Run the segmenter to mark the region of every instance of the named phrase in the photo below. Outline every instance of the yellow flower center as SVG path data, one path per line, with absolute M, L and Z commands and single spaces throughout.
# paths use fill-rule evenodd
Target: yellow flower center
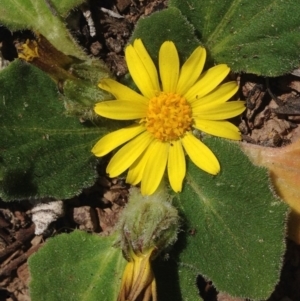
M 185 132 L 191 129 L 192 121 L 192 110 L 189 104 L 185 98 L 175 93 L 171 93 L 161 92 L 159 95 L 154 97 L 149 100 L 149 103 L 146 118 L 142 121 L 145 121 L 145 125 L 148 131 L 156 138 L 162 141 L 173 141 L 183 136 Z

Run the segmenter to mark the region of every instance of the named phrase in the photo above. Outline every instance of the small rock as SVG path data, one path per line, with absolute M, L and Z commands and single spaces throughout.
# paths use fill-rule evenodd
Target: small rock
M 56 221 L 58 218 L 63 216 L 64 214 L 63 202 L 61 201 L 52 201 L 44 203 L 46 202 L 36 204 L 32 209 L 31 211 L 32 215 L 32 220 L 35 225 L 35 233 L 36 235 L 40 235 L 44 233 L 44 232 L 52 222 Z

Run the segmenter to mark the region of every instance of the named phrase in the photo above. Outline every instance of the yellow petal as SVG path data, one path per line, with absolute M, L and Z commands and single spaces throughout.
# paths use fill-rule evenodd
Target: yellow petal
M 201 98 L 196 98 L 190 101 L 193 110 L 199 106 L 209 104 L 215 104 L 213 105 L 221 104 L 225 102 L 230 99 L 233 95 L 235 95 L 239 88 L 236 82 L 232 81 L 221 85 L 217 87 L 211 92 L 205 96 Z
M 130 100 L 143 103 L 148 103 L 148 99 L 133 90 L 122 84 L 114 80 L 110 79 L 103 79 L 98 85 L 98 87 L 112 94 L 116 99 L 121 100 Z
M 130 45 L 126 47 L 125 51 L 125 55 L 128 68 L 131 75 L 135 83 L 143 95 L 149 99 L 155 96 L 155 95 L 160 89 L 158 83 L 157 70 L 155 74 L 153 71 L 153 63 L 140 39 L 135 42 L 134 46 Z
M 147 109 L 147 105 L 144 103 L 139 103 L 126 100 L 114 100 L 110 101 L 104 101 L 96 104 L 94 108 L 94 111 L 99 115 L 107 118 L 119 120 L 130 120 L 142 118 L 146 116 Z
M 130 126 L 113 132 L 109 134 L 108 134 L 99 140 L 92 149 L 92 151 L 94 155 L 100 157 L 105 155 L 114 149 L 126 142 L 130 140 L 142 132 L 145 131 L 145 127 L 141 125 L 137 124 Z
M 227 121 L 221 121 L 201 120 L 195 117 L 193 126 L 201 131 L 205 132 L 212 135 L 224 138 L 226 138 L 234 140 L 241 140 L 241 135 L 239 130 L 238 127 Z
M 122 147 L 113 157 L 109 163 L 106 170 L 110 177 L 116 177 L 122 173 L 131 166 L 134 162 L 148 146 L 152 142 L 153 138 L 149 132 L 145 131 Z
M 211 92 L 214 89 L 223 81 L 228 74 L 230 70 L 230 68 L 225 64 L 221 64 L 215 66 L 211 68 L 201 75 L 199 80 L 188 90 L 184 96 L 188 101 L 191 101 L 196 98 L 200 98 Z
M 191 55 L 183 65 L 180 71 L 180 73 L 176 90 L 177 93 L 181 95 L 185 94 L 191 87 L 196 81 L 199 77 L 203 69 L 205 63 L 206 57 L 206 52 L 205 48 L 201 47 L 197 47 L 193 52 Z
M 150 195 L 154 193 L 158 187 L 162 179 L 166 167 L 168 156 L 169 143 L 164 143 L 158 140 L 154 140 L 146 151 L 150 153 L 145 167 L 141 184 L 141 193 L 144 195 Z
M 182 183 L 186 173 L 186 165 L 185 158 L 181 142 L 179 140 L 172 142 L 169 148 L 168 165 L 168 175 L 171 187 L 176 192 L 180 192 L 182 189 Z
M 222 120 L 231 118 L 240 115 L 245 109 L 245 102 L 243 101 L 230 101 L 232 102 L 228 102 L 221 104 L 217 105 L 211 104 L 213 105 L 207 105 L 199 106 L 195 109 L 193 109 L 193 117 L 195 118 L 209 120 Z
M 141 39 L 136 39 L 134 42 L 133 46 L 136 52 L 140 58 L 149 74 L 149 76 L 152 82 L 153 87 L 157 90 L 155 91 L 160 91 L 160 88 L 158 74 L 156 67 L 146 49 Z
M 220 167 L 219 163 L 217 159 L 210 149 L 198 139 L 196 137 L 195 138 L 191 132 L 187 132 L 185 136 L 181 139 L 183 145 L 188 155 L 195 165 L 196 165 L 203 170 L 211 174 L 215 175 L 220 172 Z
M 128 183 L 133 184 L 131 185 L 136 185 L 141 182 L 144 170 L 150 153 L 148 151 L 144 151 L 140 156 L 130 167 L 127 174 L 126 181 Z
M 178 81 L 179 71 L 179 59 L 177 51 L 175 46 L 173 42 L 169 41 L 165 41 L 162 45 L 159 52 L 159 66 L 160 76 L 162 84 L 162 90 L 165 92 L 175 92 Z

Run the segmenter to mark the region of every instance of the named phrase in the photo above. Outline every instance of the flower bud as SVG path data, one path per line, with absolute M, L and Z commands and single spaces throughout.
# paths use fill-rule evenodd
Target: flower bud
M 179 219 L 177 210 L 171 204 L 168 200 L 168 197 L 163 189 L 159 189 L 157 192 L 150 196 L 143 196 L 137 188 L 132 188 L 130 192 L 129 202 L 127 206 L 124 210 L 119 223 L 120 234 L 119 243 L 128 261 L 128 262 L 123 274 L 121 287 L 117 301 L 157 301 L 156 282 L 151 266 L 151 262 L 158 254 L 176 241 L 179 225 Z
M 127 206 L 124 210 L 119 222 L 120 236 L 120 241 L 121 247 L 126 255 L 129 256 L 131 250 L 136 254 L 144 254 L 151 249 L 156 249 L 155 256 L 160 252 L 165 249 L 176 241 L 179 227 L 179 218 L 177 210 L 171 204 L 165 191 L 161 189 L 152 195 L 143 197 L 137 188 L 132 188 L 130 192 L 129 202 Z

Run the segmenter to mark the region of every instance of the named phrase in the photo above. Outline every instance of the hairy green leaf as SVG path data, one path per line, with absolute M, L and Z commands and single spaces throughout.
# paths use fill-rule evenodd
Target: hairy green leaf
M 72 8 L 73 9 L 83 3 L 87 1 L 85 0 L 63 0 L 65 1 L 57 0 L 43 0 L 48 3 L 48 6 L 53 6 L 57 12 L 61 15 L 65 17 L 69 12 Z
M 177 8 L 170 8 L 168 9 L 154 13 L 148 17 L 140 20 L 137 24 L 133 34 L 131 38 L 131 42 L 138 38 L 141 38 L 152 58 L 156 61 L 158 60 L 158 52 L 161 45 L 164 41 L 169 40 L 174 42 L 181 58 L 185 61 L 191 53 L 200 43 L 194 35 L 194 28 L 181 13 Z
M 96 177 L 95 165 L 96 160 L 91 152 L 92 147 L 100 137 L 109 131 L 104 127 L 98 128 L 88 123 L 80 123 L 77 118 L 67 117 L 65 113 L 63 96 L 58 93 L 56 86 L 49 76 L 37 68 L 29 64 L 16 60 L 0 73 L 0 126 L 1 130 L 0 149 L 0 169 L 1 173 L 0 190 L 0 196 L 7 201 L 17 199 L 50 197 L 59 198 L 68 198 L 77 194 L 85 187 L 91 186 L 94 182 Z
M 181 294 L 181 300 L 184 301 L 201 301 L 202 299 L 199 294 L 197 284 L 197 277 L 199 273 L 193 266 L 180 263 L 178 266 L 178 275 Z
M 56 8 L 59 13 L 65 14 L 67 9 L 68 10 L 83 1 L 75 0 L 54 1 L 54 5 L 53 6 L 51 0 L 17 0 L 13 1 L 9 0 L 1 0 L 0 11 L 0 22 L 12 30 L 17 30 L 30 29 L 45 36 L 57 49 L 66 54 L 74 56 L 83 59 L 87 57 L 74 40 L 67 29 L 63 21 L 56 11 Z
M 169 7 L 176 7 L 181 10 L 182 14 L 194 25 L 197 35 L 209 51 L 213 59 L 218 63 L 227 63 L 233 71 L 238 72 L 242 71 L 255 74 L 269 76 L 277 76 L 292 71 L 294 68 L 299 66 L 299 32 L 300 20 L 298 14 L 300 7 L 300 2 L 292 0 L 280 1 L 282 0 L 262 0 L 258 1 L 236 0 L 215 1 L 205 0 L 169 0 Z
M 282 264 L 282 257 L 285 250 L 284 238 L 287 206 L 273 195 L 269 187 L 269 180 L 266 169 L 255 167 L 241 151 L 238 144 L 215 138 L 205 138 L 205 142 L 214 152 L 221 163 L 221 172 L 216 176 L 212 176 L 202 171 L 189 161 L 187 168 L 186 183 L 182 192 L 178 194 L 176 202 L 186 221 L 185 236 L 180 238 L 182 250 L 179 254 L 180 262 L 193 267 L 203 275 L 211 279 L 218 290 L 226 292 L 234 296 L 245 297 L 256 300 L 265 299 L 270 295 L 278 281 Z
M 31 277 L 30 288 L 30 293 L 32 301 L 55 301 L 59 300 L 70 301 L 93 301 L 97 300 L 106 301 L 116 300 L 118 295 L 122 275 L 126 262 L 122 255 L 122 251 L 113 247 L 115 236 L 103 237 L 93 235 L 80 231 L 75 231 L 70 234 L 62 234 L 48 240 L 45 246 L 41 249 L 29 259 L 29 264 Z

